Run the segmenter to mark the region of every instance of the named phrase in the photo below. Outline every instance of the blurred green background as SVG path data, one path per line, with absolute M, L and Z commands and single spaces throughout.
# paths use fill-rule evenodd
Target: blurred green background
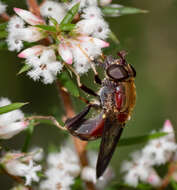
M 137 73 L 136 81 L 137 93 L 137 103 L 131 120 L 128 124 L 123 135 L 124 137 L 141 135 L 146 134 L 155 129 L 159 129 L 167 118 L 170 119 L 175 127 L 177 124 L 177 67 L 177 18 L 177 0 L 147 0 L 123 0 L 121 1 L 113 1 L 127 6 L 131 6 L 147 10 L 149 10 L 149 14 L 130 15 L 117 18 L 111 18 L 107 19 L 112 29 L 116 34 L 120 40 L 120 44 L 116 50 L 124 49 L 128 51 L 128 62 L 132 64 L 136 69 Z M 25 75 L 19 76 L 16 75 L 21 66 L 20 60 L 16 56 L 16 52 L 0 51 L 0 58 L 1 67 L 0 72 L 0 97 L 7 97 L 14 102 L 31 102 L 23 109 L 25 113 L 33 113 L 43 115 L 58 115 L 63 113 L 62 103 L 57 95 L 57 91 L 54 85 L 44 85 L 39 82 L 34 82 Z M 63 136 L 59 130 L 52 126 L 42 126 L 35 127 L 35 131 L 32 140 L 31 145 L 46 147 L 51 143 L 59 145 L 64 141 Z M 112 164 L 117 174 L 119 173 L 119 167 L 123 159 L 127 158 L 129 152 L 142 146 L 142 145 L 137 146 L 120 147 L 116 152 L 112 160 Z M 18 150 L 23 145 L 25 134 L 20 134 L 8 141 L 9 146 Z M 19 0 L 8 0 L 7 2 L 10 4 L 9 11 L 12 11 L 12 7 L 16 7 L 25 8 L 25 1 Z M 5 190 L 11 188 L 12 181 L 4 177 L 0 177 L 0 189 Z M 83 107 L 82 102 L 79 107 L 75 104 L 78 112 Z

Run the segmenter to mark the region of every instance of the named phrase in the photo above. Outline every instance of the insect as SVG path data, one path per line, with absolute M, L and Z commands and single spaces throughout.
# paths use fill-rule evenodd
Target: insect
M 126 62 L 125 57 L 125 52 L 123 51 L 118 53 L 119 58 L 116 59 L 111 56 L 106 57 L 103 63 L 99 63 L 104 67 L 105 73 L 105 78 L 100 82 L 98 79 L 97 82 L 101 84 L 99 95 L 99 104 L 95 104 L 89 103 L 87 107 L 77 115 L 72 118 L 66 120 L 65 125 L 69 132 L 73 135 L 80 138 L 80 139 L 88 141 L 97 139 L 101 137 L 101 142 L 97 162 L 96 171 L 97 179 L 103 174 L 109 163 L 111 159 L 126 123 L 129 120 L 136 101 L 136 93 L 134 81 L 136 74 L 135 69 L 131 65 Z M 91 108 L 100 110 L 99 114 L 92 118 L 86 118 L 89 113 Z

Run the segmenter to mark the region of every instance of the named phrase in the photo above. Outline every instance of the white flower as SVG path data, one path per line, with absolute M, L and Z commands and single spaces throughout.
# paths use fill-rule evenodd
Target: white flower
M 84 9 L 83 8 L 83 12 L 82 16 L 81 14 L 82 18 L 87 19 L 95 19 L 102 18 L 102 13 L 100 9 L 98 7 L 94 6 L 90 6 L 88 7 Z
M 79 163 L 78 157 L 77 157 L 76 153 L 69 148 L 65 147 L 63 147 L 60 152 L 61 153 L 50 153 L 47 159 L 49 166 L 51 166 L 55 168 L 58 168 L 59 170 L 64 172 L 72 176 L 73 177 L 77 177 L 79 174 L 81 169 Z
M 108 37 L 110 31 L 109 28 L 108 24 L 101 18 L 95 19 L 86 19 L 82 20 L 77 23 L 77 30 L 82 33 L 85 34 L 90 35 L 96 38 L 105 39 Z
M 18 15 L 25 21 L 29 24 L 32 25 L 38 25 L 45 24 L 44 20 L 43 20 L 37 16 L 33 14 L 29 11 L 18 8 L 14 8 L 15 13 Z
M 96 181 L 96 172 L 95 168 L 89 167 L 84 167 L 82 170 L 81 177 L 83 180 L 91 182 L 96 183 L 97 179 Z
M 45 24 L 44 21 L 30 12 L 22 9 L 16 8 L 14 8 L 14 11 L 21 17 L 16 16 L 12 17 L 9 22 L 8 25 L 8 36 L 7 41 L 9 50 L 12 51 L 16 50 L 19 51 L 23 48 L 23 42 L 21 41 L 34 42 L 35 42 L 44 38 L 45 36 L 41 31 L 41 29 L 34 27 L 30 26 L 26 27 L 24 27 L 24 23 L 23 20 L 27 22 L 28 24 L 33 25 L 41 24 Z
M 58 21 L 58 23 L 60 23 L 64 17 L 66 13 L 64 6 L 60 3 L 59 3 L 52 1 L 48 1 L 44 2 L 40 8 L 40 12 L 42 16 L 47 17 L 52 17 Z
M 0 138 L 3 139 L 8 139 L 12 137 L 20 132 L 26 128 L 28 124 L 28 122 L 25 122 L 24 119 L 24 114 L 19 110 L 16 110 L 3 114 L 0 115 Z M 11 101 L 6 98 L 1 98 L 0 101 L 0 107 L 5 106 L 12 103 L 11 102 Z
M 10 34 L 9 34 L 7 39 L 8 49 L 8 50 L 13 51 L 17 50 L 18 53 L 23 47 L 23 44 L 22 40 L 18 40 L 13 37 L 15 36 L 13 36 Z
M 47 178 L 47 179 L 40 184 L 40 189 L 43 190 L 70 190 L 70 186 L 74 183 L 74 181 L 73 177 L 63 172 L 62 172 L 56 168 L 51 168 L 47 170 L 45 174 Z
M 32 48 L 28 48 L 18 54 L 18 57 L 21 58 L 28 58 L 36 56 L 40 56 L 45 49 L 47 49 L 47 47 L 42 45 L 36 45 L 34 46 L 30 47 Z
M 176 152 L 177 148 L 177 144 L 175 142 L 175 137 L 173 128 L 171 122 L 168 120 L 166 120 L 161 131 L 164 132 L 169 133 L 169 134 L 163 137 L 149 141 L 147 145 L 142 150 L 145 157 L 146 155 L 147 159 L 151 160 L 152 164 L 155 165 L 165 164 L 170 159 L 174 152 Z
M 33 154 L 33 160 L 37 162 L 39 162 L 44 158 L 44 154 L 43 149 L 38 147 L 35 147 L 30 150 L 31 154 Z
M 81 74 L 87 72 L 90 67 L 90 63 L 91 63 L 93 59 L 101 54 L 101 48 L 108 47 L 109 45 L 108 43 L 99 39 L 81 35 L 77 37 L 72 39 L 62 39 L 62 41 L 59 45 L 58 50 L 59 53 L 62 58 L 66 63 L 71 64 L 74 59 L 74 67 L 75 67 L 77 72 Z
M 14 39 L 30 42 L 35 42 L 40 40 L 44 38 L 45 37 L 41 31 L 41 29 L 34 27 L 30 26 L 25 28 L 19 29 L 12 34 L 11 34 L 14 38 Z
M 23 20 L 19 17 L 18 16 L 15 16 L 11 17 L 10 21 L 8 23 L 8 32 L 12 32 L 11 31 L 20 29 L 24 28 L 24 24 L 25 24 Z
M 157 187 L 161 186 L 162 182 L 162 180 L 159 175 L 154 171 L 156 170 L 152 170 L 152 171 L 149 176 L 147 180 L 147 182 L 153 186 L 153 187 Z
M 126 183 L 132 186 L 136 187 L 138 184 L 139 180 L 144 181 L 142 182 L 147 182 L 148 178 L 152 172 L 153 170 L 150 163 L 149 162 L 146 158 L 146 157 L 143 156 L 141 152 L 138 151 L 131 155 L 132 159 L 132 161 L 124 161 L 121 168 L 122 172 L 126 172 L 124 179 L 125 183 Z
M 148 159 L 152 161 L 150 162 L 154 165 L 158 165 L 165 164 L 171 157 L 174 151 L 175 152 L 177 149 L 177 145 L 173 142 L 166 141 L 166 139 L 164 138 L 158 138 L 160 139 L 153 140 L 148 143 L 143 149 L 143 153 L 147 158 Z
M 50 49 L 48 50 L 44 50 L 41 55 L 39 59 L 39 57 L 35 57 L 29 58 L 27 60 L 27 64 L 28 64 L 33 68 L 27 73 L 34 81 L 39 80 L 42 76 L 42 81 L 46 84 L 51 83 L 55 80 L 57 73 L 59 73 L 62 68 L 62 64 L 58 61 L 56 61 L 56 56 L 54 50 Z
M 36 173 L 41 170 L 41 166 L 40 165 L 34 166 L 34 164 L 32 160 L 31 159 L 28 165 L 20 162 L 19 160 L 11 160 L 13 161 L 9 161 L 5 166 L 6 169 L 8 173 L 12 175 L 17 176 L 25 177 L 26 181 L 25 185 L 30 185 L 32 181 L 34 181 L 38 182 L 39 180 L 39 178 Z
M 80 9 L 81 9 L 86 6 L 86 4 L 87 0 L 73 0 L 70 2 L 68 2 L 64 4 L 67 10 L 71 9 L 75 4 L 80 3 Z
M 6 5 L 0 1 L 0 14 L 3 14 L 6 10 L 7 5 Z

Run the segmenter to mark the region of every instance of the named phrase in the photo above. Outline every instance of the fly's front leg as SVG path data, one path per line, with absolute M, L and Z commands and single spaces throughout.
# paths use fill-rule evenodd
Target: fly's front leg
M 72 66 L 68 65 L 65 65 L 75 74 L 77 82 L 77 83 L 79 87 L 80 88 L 86 93 L 93 96 L 98 97 L 98 94 L 94 92 L 94 91 L 83 84 L 81 82 L 80 77 L 76 71 L 74 70 Z

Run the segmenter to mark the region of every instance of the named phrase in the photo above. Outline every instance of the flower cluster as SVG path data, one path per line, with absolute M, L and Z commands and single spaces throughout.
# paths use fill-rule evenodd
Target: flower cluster
M 19 110 L 16 110 L 3 114 L 0 115 L 0 139 L 8 139 L 12 137 L 17 134 L 23 130 L 28 126 L 28 121 L 27 123 L 24 119 L 24 114 Z M 6 98 L 1 98 L 0 101 L 0 107 L 5 106 L 11 104 L 11 101 Z
M 123 163 L 122 170 L 125 174 L 124 179 L 125 183 L 135 187 L 139 184 L 139 181 L 150 184 L 153 186 L 160 186 L 162 182 L 161 178 L 158 174 L 154 168 L 154 166 L 158 166 L 159 165 L 164 164 L 174 159 L 174 154 L 177 150 L 177 145 L 175 141 L 175 137 L 173 128 L 170 121 L 166 120 L 163 127 L 161 131 L 169 134 L 165 136 L 158 139 L 152 140 L 150 140 L 147 144 L 142 150 L 134 152 L 131 156 L 131 161 L 126 161 Z
M 1 158 L 0 163 L 7 172 L 9 174 L 13 176 L 24 177 L 25 179 L 25 185 L 31 185 L 32 181 L 38 182 L 39 180 L 39 176 L 38 178 L 37 172 L 41 171 L 41 169 L 42 169 L 40 165 L 35 165 L 37 164 L 33 161 L 35 160 L 34 158 L 36 154 L 39 154 L 40 149 L 39 151 L 27 153 L 15 152 L 8 152 Z
M 96 186 L 99 189 L 103 189 L 106 185 L 114 176 L 114 174 L 111 168 L 108 168 L 104 174 L 101 179 L 97 180 L 96 177 L 96 169 L 95 169 L 97 158 L 97 153 L 95 152 L 89 152 L 88 156 L 89 160 L 90 166 L 87 166 L 81 169 L 78 158 L 77 154 L 70 148 L 67 146 L 63 146 L 60 152 L 49 153 L 47 160 L 48 169 L 46 170 L 45 175 L 47 179 L 41 182 L 40 187 L 41 190 L 47 190 L 70 189 L 70 185 L 74 184 L 74 179 L 80 175 L 80 176 L 84 181 L 93 182 Z
M 40 188 L 42 190 L 51 190 L 66 189 L 70 189 L 70 187 L 74 182 L 74 178 L 78 176 L 81 170 L 79 163 L 78 157 L 77 157 L 76 153 L 69 148 L 67 147 L 62 147 L 60 153 L 50 153 L 47 158 L 48 168 L 45 173 L 47 179 L 42 182 L 41 181 Z
M 18 57 L 26 59 L 26 63 L 30 69 L 27 73 L 34 81 L 42 79 L 45 84 L 52 83 L 56 78 L 57 74 L 61 72 L 63 65 L 69 64 L 73 64 L 72 66 L 78 74 L 83 74 L 89 70 L 94 59 L 102 54 L 102 49 L 109 46 L 108 42 L 102 41 L 107 38 L 110 31 L 108 25 L 103 18 L 101 10 L 98 6 L 97 1 L 78 1 L 74 0 L 68 3 L 60 3 L 52 1 L 47 1 L 42 4 L 40 10 L 41 18 L 26 10 L 14 8 L 15 13 L 18 15 L 11 18 L 8 25 L 8 36 L 7 41 L 9 50 L 13 51 L 15 50 L 20 51 L 24 46 L 24 42 L 31 43 L 30 48 L 24 50 L 18 54 Z M 74 24 L 71 23 L 63 24 L 64 20 L 68 13 L 70 11 L 78 7 L 79 12 L 75 13 Z M 38 44 L 32 45 L 33 41 Z M 101 3 L 105 5 L 105 2 Z M 80 2 L 80 4 L 76 3 Z

